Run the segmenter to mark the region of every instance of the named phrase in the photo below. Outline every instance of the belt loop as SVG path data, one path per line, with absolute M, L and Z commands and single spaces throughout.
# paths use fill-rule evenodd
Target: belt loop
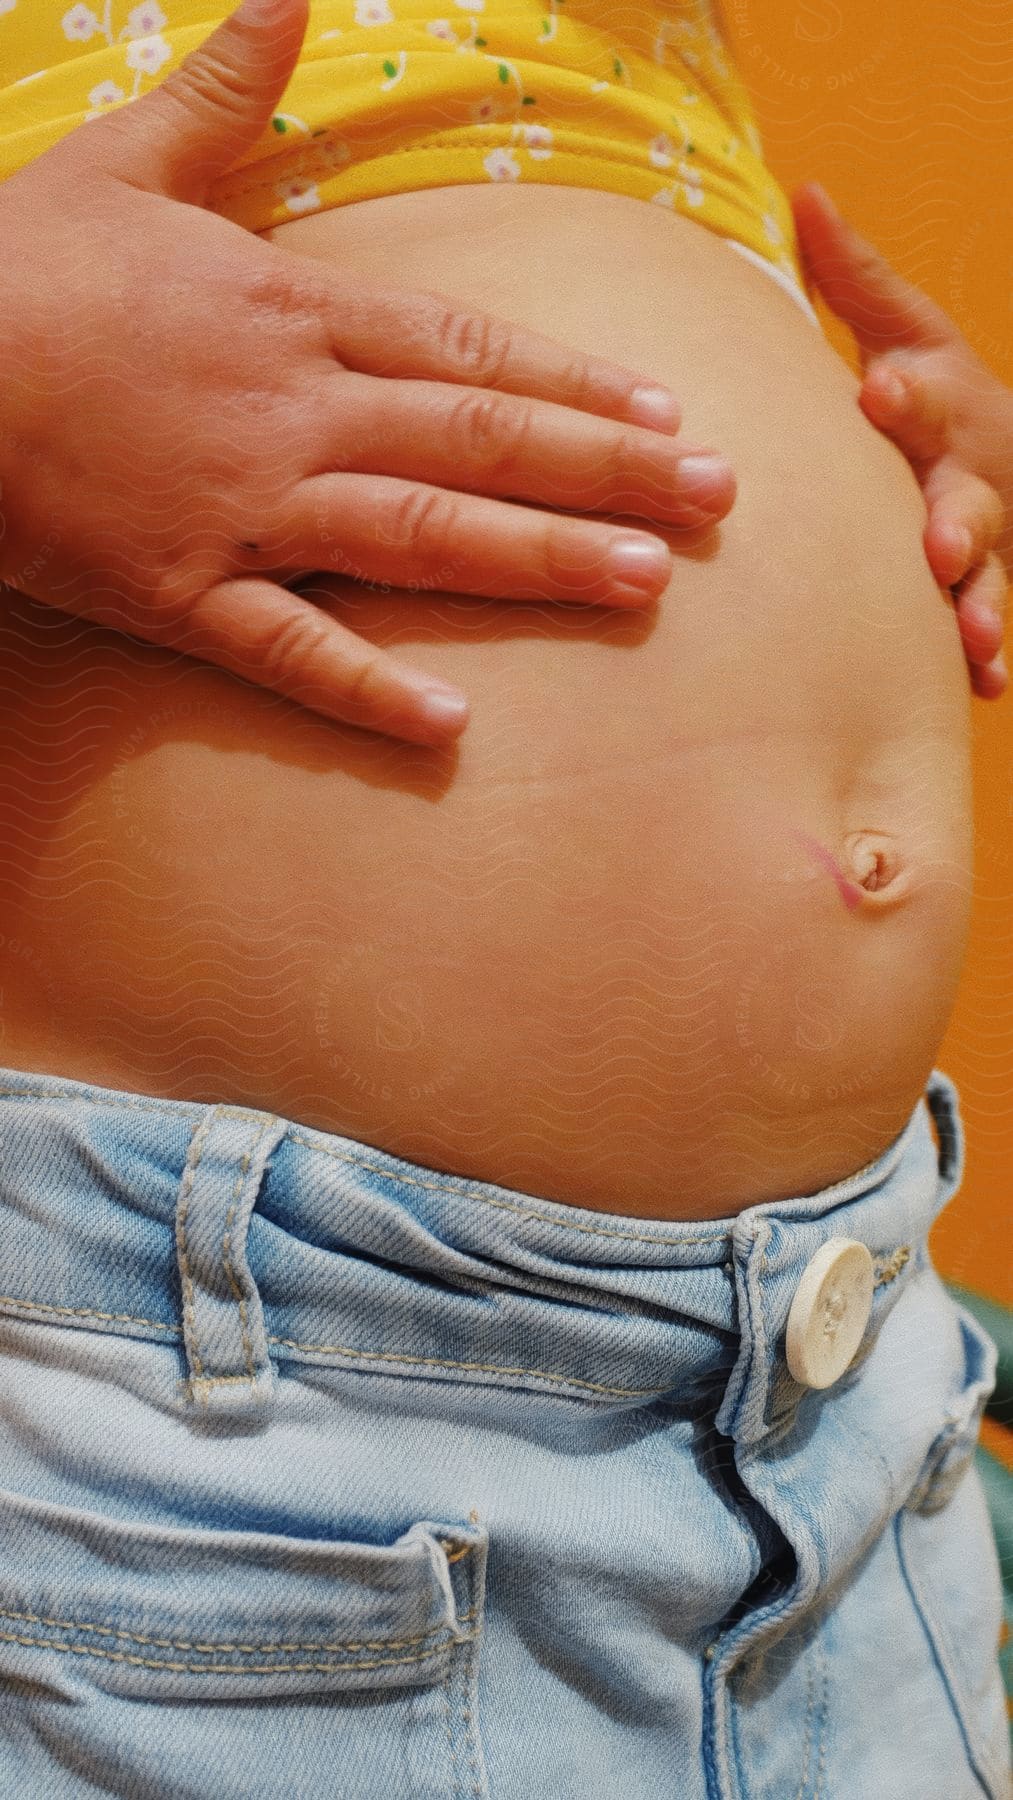
M 261 1413 L 266 1418 L 273 1393 L 273 1377 L 260 1298 L 246 1258 L 247 1228 L 269 1157 L 287 1130 L 287 1121 L 274 1115 L 220 1105 L 206 1110 L 192 1135 L 177 1197 L 175 1231 L 185 1347 L 189 1374 L 187 1397 L 195 1410 L 219 1415 Z

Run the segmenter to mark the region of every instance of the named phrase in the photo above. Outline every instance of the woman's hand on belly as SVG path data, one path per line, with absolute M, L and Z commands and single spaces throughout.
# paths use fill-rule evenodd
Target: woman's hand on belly
M 935 579 L 954 593 L 959 630 L 975 693 L 984 698 L 1000 698 L 1009 683 L 1003 654 L 1004 600 L 1013 565 L 1013 393 L 984 364 L 943 309 L 897 273 L 880 253 L 850 226 L 818 183 L 807 183 L 793 194 L 795 221 L 810 277 L 828 304 L 853 330 L 860 352 L 864 376 L 859 400 L 868 418 L 898 445 L 910 462 L 926 499 L 925 551 Z
M 629 511 L 672 527 L 726 513 L 735 484 L 720 458 L 700 468 L 672 438 L 679 420 L 670 392 L 620 367 L 431 293 L 377 291 L 259 239 L 203 208 L 210 182 L 262 133 L 297 58 L 301 33 L 229 20 L 158 90 L 71 133 L 0 189 L 5 266 L 0 282 L 0 318 L 9 329 L 9 373 L 0 398 L 0 466 L 7 519 L 0 537 L 0 581 L 63 610 L 214 663 L 333 718 L 425 743 L 449 742 L 465 724 L 465 697 L 362 640 L 281 583 L 297 573 L 333 569 L 367 582 L 508 597 L 638 606 L 659 597 L 672 567 L 663 538 L 560 515 L 558 508 Z

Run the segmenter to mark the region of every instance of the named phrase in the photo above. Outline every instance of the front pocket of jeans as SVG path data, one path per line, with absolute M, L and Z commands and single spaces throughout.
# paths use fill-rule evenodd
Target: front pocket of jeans
M 144 1699 L 206 1700 L 397 1692 L 440 1687 L 476 1652 L 482 1624 L 487 1536 L 476 1527 L 419 1520 L 389 1545 L 131 1523 L 0 1491 L 0 1670 L 79 1700 L 83 1685 Z
M 903 1576 L 969 1753 L 969 1759 L 993 1800 L 1009 1800 L 1009 1747 L 998 1655 L 1003 1609 L 1001 1571 L 982 1486 L 973 1462 L 982 1414 L 995 1382 L 996 1347 L 971 1313 L 951 1300 L 960 1322 L 964 1362 L 943 1423 L 929 1449 L 917 1479 L 896 1521 L 897 1544 Z
M 948 1297 L 948 1303 L 958 1317 L 963 1354 L 955 1388 L 946 1416 L 927 1453 L 922 1467 L 905 1503 L 909 1511 L 926 1514 L 937 1511 L 949 1502 L 972 1460 L 986 1403 L 995 1388 L 997 1352 L 995 1344 L 970 1312 Z

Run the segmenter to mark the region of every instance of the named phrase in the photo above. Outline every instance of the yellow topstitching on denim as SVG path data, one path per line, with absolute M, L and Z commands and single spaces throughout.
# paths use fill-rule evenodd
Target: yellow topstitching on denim
M 75 1317 L 92 1317 L 105 1320 L 137 1323 L 177 1335 L 182 1335 L 183 1327 L 177 1324 L 167 1324 L 141 1316 L 108 1312 L 97 1309 L 60 1306 L 42 1302 L 30 1298 L 8 1295 L 0 1295 L 0 1307 L 9 1306 Z
M 450 1629 L 445 1623 L 431 1628 L 421 1634 L 403 1640 L 357 1641 L 269 1642 L 245 1644 L 221 1641 L 207 1642 L 163 1639 L 149 1635 L 138 1634 L 85 1621 L 57 1619 L 22 1611 L 0 1610 L 0 1618 L 27 1623 L 38 1623 L 60 1629 L 89 1632 L 147 1646 L 196 1652 L 283 1653 L 303 1651 L 330 1652 L 411 1648 Z M 467 1613 L 459 1615 L 458 1623 L 467 1623 L 477 1617 L 477 1609 L 473 1608 Z M 471 1552 L 473 1546 L 467 1545 L 446 1560 L 455 1561 Z
M 624 1240 L 678 1247 L 689 1245 L 727 1242 L 730 1235 L 727 1231 L 688 1236 L 670 1237 L 587 1225 L 569 1220 L 549 1217 L 530 1204 L 523 1205 L 468 1188 L 462 1190 L 448 1182 L 422 1180 L 399 1169 L 386 1169 L 315 1142 L 291 1128 L 286 1135 L 294 1142 L 302 1144 L 311 1150 L 377 1175 L 423 1189 L 446 1193 L 510 1211 L 560 1229 Z
M 252 1676 L 270 1674 L 296 1674 L 306 1672 L 350 1672 L 431 1660 L 446 1650 L 471 1641 L 476 1634 L 470 1633 L 448 1638 L 445 1643 L 408 1656 L 358 1661 L 352 1663 L 318 1662 L 246 1666 L 241 1665 L 189 1664 L 140 1657 L 90 1646 L 69 1645 L 0 1631 L 0 1641 L 41 1648 L 57 1652 L 97 1657 L 134 1666 L 161 1670 L 173 1673 L 192 1673 L 202 1675 Z
M 269 1342 L 318 1353 L 337 1354 L 358 1360 L 381 1361 L 514 1376 L 522 1376 L 567 1384 L 593 1391 L 623 1397 L 634 1397 L 669 1392 L 668 1386 L 629 1389 L 591 1382 L 567 1373 L 419 1356 L 375 1350 L 365 1351 L 338 1345 L 305 1343 L 269 1334 Z

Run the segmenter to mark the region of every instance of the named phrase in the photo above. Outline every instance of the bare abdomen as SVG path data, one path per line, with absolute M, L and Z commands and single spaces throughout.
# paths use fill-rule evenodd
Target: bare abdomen
M 435 289 L 669 381 L 684 401 L 684 437 L 728 450 L 740 476 L 737 507 L 713 538 L 681 538 L 671 587 L 650 619 L 548 606 L 469 603 L 465 596 L 369 593 L 337 579 L 319 594 L 363 631 L 467 689 L 474 712 L 457 754 L 446 758 L 332 726 L 226 675 L 15 601 L 2 628 L 1 791 L 5 1062 L 146 1092 L 252 1103 L 443 1168 L 598 1209 L 659 1216 L 721 1216 L 755 1200 L 822 1186 L 874 1157 L 901 1128 L 934 1057 L 957 983 L 969 899 L 968 692 L 954 621 L 922 558 L 922 504 L 909 470 L 857 412 L 852 378 L 789 298 L 702 228 L 621 196 L 542 187 L 441 189 L 338 209 L 271 234 L 377 285 Z

